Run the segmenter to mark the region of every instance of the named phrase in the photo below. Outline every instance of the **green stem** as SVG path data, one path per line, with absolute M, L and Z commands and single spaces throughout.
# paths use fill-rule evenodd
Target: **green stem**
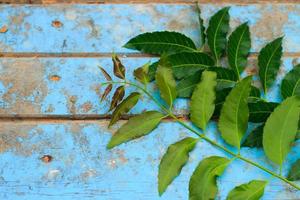
M 235 158 L 237 158 L 262 170 L 279 179 L 293 187 L 299 190 L 300 190 L 300 186 L 299 186 L 280 175 L 282 174 L 277 174 L 266 168 L 262 166 L 257 163 L 250 160 L 240 155 L 240 153 L 237 154 L 233 152 L 225 147 L 212 140 L 203 134 L 202 135 L 199 131 L 188 125 L 186 123 L 179 119 L 163 105 L 148 92 L 147 90 L 140 86 L 136 84 L 129 82 L 109 82 L 107 83 L 114 84 L 127 84 L 135 87 L 143 92 L 150 98 L 165 112 L 177 122 L 181 125 L 189 130 L 198 136 L 202 139 L 214 146 L 220 149 L 229 154 Z

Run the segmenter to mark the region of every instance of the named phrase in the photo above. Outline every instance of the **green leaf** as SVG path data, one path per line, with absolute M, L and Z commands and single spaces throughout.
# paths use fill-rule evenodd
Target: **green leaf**
M 161 96 L 169 106 L 172 106 L 175 99 L 177 95 L 176 88 L 176 84 L 175 80 L 173 76 L 171 65 L 166 57 L 162 57 L 159 62 L 158 67 L 156 73 L 156 77 L 155 75 L 156 82 L 160 91 L 160 94 Z
M 287 179 L 291 181 L 296 181 L 300 180 L 300 159 L 298 159 L 292 166 L 289 172 Z
M 288 73 L 286 75 L 282 81 L 281 88 L 281 94 L 284 99 L 288 97 L 296 95 L 300 96 L 300 64 L 296 66 Z
M 230 162 L 231 161 L 226 158 L 225 158 L 217 156 L 212 156 L 202 160 L 199 164 L 191 177 L 189 184 L 189 200 L 208 200 L 215 199 L 217 192 L 217 190 L 216 177 L 222 175 L 223 172 Z
M 263 147 L 262 141 L 263 139 L 263 132 L 264 124 L 263 124 L 259 126 L 254 129 L 248 136 L 244 142 L 243 142 L 241 146 L 244 147 L 252 147 L 250 148 L 254 147 L 259 148 Z
M 196 51 L 196 47 L 192 40 L 186 36 L 182 34 L 177 32 L 161 31 L 162 32 L 158 32 L 144 33 L 137 36 L 128 41 L 124 46 L 126 48 L 140 51 L 145 53 L 156 54 L 161 54 L 165 53 L 169 54 L 187 51 L 191 52 Z
M 204 53 L 198 52 L 184 52 L 180 53 L 171 55 L 168 56 L 168 60 L 170 61 L 174 75 L 176 79 L 181 79 L 185 77 L 189 76 L 200 70 L 206 69 L 214 65 L 214 62 L 212 58 L 208 55 Z
M 125 93 L 125 87 L 123 86 L 119 86 L 115 91 L 115 92 L 113 96 L 109 110 L 109 111 L 113 110 L 124 97 Z
M 149 68 L 150 63 L 146 63 L 146 64 L 134 70 L 134 74 L 133 72 L 135 78 L 140 82 L 145 85 L 149 82 L 149 78 L 148 74 Z
M 163 118 L 165 116 L 161 113 L 156 111 L 148 111 L 141 114 L 131 118 L 114 134 L 109 143 L 107 146 L 108 150 L 116 146 L 129 141 L 140 137 L 146 135 L 156 128 L 159 123 Z
M 200 47 L 198 48 L 202 48 L 204 46 L 206 37 L 205 32 L 205 28 L 203 19 L 201 17 L 201 10 L 199 6 L 199 4 L 197 4 L 196 9 L 197 7 L 198 19 L 199 24 L 200 40 Z
M 235 29 L 230 36 L 228 42 L 228 46 L 227 50 L 228 60 L 230 67 L 234 70 L 235 74 L 239 77 L 241 72 L 244 70 L 247 64 L 247 60 L 251 46 L 251 41 L 248 23 L 246 22 Z
M 183 166 L 187 163 L 189 156 L 189 152 L 191 152 L 194 148 L 198 140 L 198 139 L 193 138 L 189 137 L 184 139 L 169 146 L 169 147 L 167 151 L 162 158 L 159 166 L 158 181 L 158 190 L 160 195 L 162 195 L 167 188 L 171 183 L 180 173 Z
M 264 92 L 266 93 L 268 88 L 271 86 L 276 78 L 279 68 L 281 64 L 282 50 L 282 41 L 283 37 L 280 37 L 271 42 L 264 47 L 260 52 L 258 58 L 259 75 L 263 88 Z
M 225 100 L 227 96 L 230 92 L 232 89 L 231 87 L 227 87 L 225 88 L 224 88 L 217 90 L 216 95 L 215 107 L 215 111 L 213 115 L 215 117 L 219 117 L 221 109 Z M 252 86 L 251 85 L 251 89 L 250 94 L 248 98 L 248 102 L 252 102 L 254 98 L 255 99 L 259 98 L 260 93 L 256 87 Z M 251 117 L 251 111 L 249 107 L 249 112 Z
M 177 91 L 178 97 L 185 98 L 189 98 L 192 94 L 196 86 L 199 82 L 201 78 L 202 70 L 200 70 L 192 75 L 183 79 L 177 83 L 176 89 Z
M 238 78 L 236 75 L 233 70 L 222 67 L 211 67 L 207 70 L 212 71 L 213 71 L 217 73 L 217 79 L 218 83 L 217 88 L 220 89 L 228 87 L 231 87 L 235 85 Z
M 200 70 L 206 69 L 214 65 L 214 62 L 212 58 L 208 55 L 204 53 L 198 52 L 180 52 L 182 53 L 178 53 L 167 56 L 167 58 L 171 64 L 172 66 L 173 74 L 176 79 L 180 79 L 188 77 Z M 158 62 L 154 63 L 150 66 L 151 73 L 155 72 L 158 65 Z
M 261 101 L 256 101 L 258 102 L 251 102 L 248 104 L 249 110 L 249 121 L 251 122 L 258 123 L 265 122 L 269 116 L 273 111 L 279 104 L 278 103 Z
M 178 97 L 183 97 L 185 98 L 190 97 L 195 87 L 200 80 L 202 70 L 200 70 L 185 78 L 178 82 L 177 87 Z M 217 87 L 219 90 L 225 88 L 233 86 L 236 83 L 237 79 L 236 75 L 234 74 L 232 70 L 220 67 L 210 67 L 206 70 L 209 71 L 216 72 L 217 74 Z
M 230 20 L 229 11 L 229 7 L 225 7 L 212 16 L 209 22 L 209 25 L 207 31 L 207 36 L 208 44 L 212 53 L 212 54 L 218 64 L 219 59 L 224 52 L 226 48 L 226 42 L 227 44 L 226 37 L 229 30 L 229 18 Z
M 255 86 L 251 86 L 250 97 L 248 98 L 248 102 L 256 102 L 260 100 L 261 94 L 260 90 L 256 87 Z
M 215 72 L 208 71 L 204 71 L 202 74 L 201 82 L 197 85 L 194 91 L 191 100 L 191 104 L 190 109 L 191 114 L 190 116 L 193 123 L 203 130 L 205 130 L 207 124 L 211 117 L 214 112 L 215 106 L 214 102 L 216 98 L 216 95 L 215 88 L 217 84 L 216 77 L 217 76 Z
M 220 112 L 224 103 L 226 98 L 232 89 L 233 88 L 224 88 L 220 90 L 217 90 L 216 92 L 215 109 L 213 116 L 214 117 L 216 118 L 220 116 Z
M 240 185 L 231 190 L 228 195 L 227 200 L 258 200 L 263 196 L 265 187 L 267 184 L 267 182 L 265 181 L 257 180 L 253 180 L 245 184 Z
M 231 90 L 224 103 L 222 108 L 220 117 L 219 122 L 219 129 L 221 133 L 222 138 L 228 143 L 240 149 L 240 143 L 247 129 L 249 113 L 247 102 L 249 96 L 250 90 L 250 86 L 252 77 L 250 76 L 240 81 L 232 90 Z
M 292 96 L 294 97 L 289 97 L 283 101 L 280 105 L 276 107 L 267 120 L 264 128 L 263 137 L 263 147 L 266 154 L 268 158 L 278 165 L 282 165 L 284 161 L 286 156 L 290 150 L 291 144 L 295 139 L 296 133 L 297 135 L 299 117 L 300 111 L 300 98 L 296 96 Z
M 125 79 L 125 68 L 119 59 L 116 54 L 113 54 L 112 58 L 114 69 L 113 67 L 114 75 L 118 77 L 118 78 Z
M 149 65 L 148 71 L 147 75 L 148 75 L 149 82 L 153 82 L 151 81 L 155 80 L 155 76 L 158 65 L 158 61 L 156 62 L 155 62 Z
M 131 94 L 118 105 L 112 114 L 112 116 L 111 120 L 109 124 L 109 127 L 116 123 L 118 121 L 122 114 L 124 114 L 130 111 L 130 109 L 134 107 L 138 101 L 140 97 L 140 93 L 135 92 Z

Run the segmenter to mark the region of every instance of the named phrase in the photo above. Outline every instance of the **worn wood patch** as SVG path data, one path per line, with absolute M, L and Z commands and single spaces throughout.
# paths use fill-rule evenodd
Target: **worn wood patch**
M 7 32 L 0 34 L 0 51 L 5 52 L 31 52 L 35 53 L 39 52 L 50 53 L 78 53 L 82 52 L 99 53 L 123 52 L 128 53 L 133 52 L 122 47 L 129 39 L 143 32 L 162 30 L 169 30 L 180 31 L 193 38 L 197 44 L 199 34 L 197 17 L 194 5 L 189 4 L 136 4 L 132 5 L 118 4 L 107 4 L 103 5 L 51 5 L 47 6 L 39 5 L 27 5 L 23 6 L 19 5 L 2 5 L 0 8 L 0 27 L 7 26 Z M 223 4 L 225 5 L 207 4 L 202 4 L 203 18 L 207 19 L 217 10 L 224 6 L 232 6 L 230 13 L 232 17 L 231 24 L 232 29 L 242 22 L 249 21 L 252 33 L 252 51 L 257 52 L 268 41 L 279 36 L 285 35 L 284 48 L 284 52 L 299 52 L 300 48 L 298 44 L 300 40 L 298 32 L 300 25 L 298 18 L 300 14 L 300 5 L 296 4 L 283 4 L 272 4 L 263 5 L 257 4 L 249 5 Z
M 121 199 L 142 199 L 149 200 L 158 199 L 157 188 L 157 172 L 159 161 L 169 144 L 189 135 L 185 129 L 174 123 L 164 122 L 150 135 L 132 142 L 120 146 L 110 151 L 106 150 L 105 146 L 114 131 L 123 121 L 111 129 L 107 129 L 108 122 L 104 120 L 96 122 L 92 121 L 64 122 L 65 123 L 49 122 L 42 123 L 34 122 L 1 122 L 0 131 L 0 199 L 7 199 L 89 199 Z M 226 171 L 225 175 L 218 179 L 219 189 L 217 199 L 224 199 L 229 191 L 235 186 L 253 179 L 265 179 L 270 181 L 265 191 L 265 199 L 279 200 L 286 199 L 300 199 L 300 194 L 281 182 L 271 177 L 255 167 L 246 164 L 236 159 Z M 204 142 L 200 141 L 195 151 L 192 152 L 188 165 L 184 167 L 182 173 L 168 189 L 166 193 L 159 199 L 172 200 L 188 199 L 187 194 L 189 177 L 200 160 L 211 155 L 223 155 L 223 153 Z M 261 149 L 242 148 L 240 153 L 271 169 L 276 170 L 266 159 Z M 283 173 L 287 173 L 291 163 L 299 156 L 299 143 L 296 143 L 288 158 Z M 215 124 L 211 122 L 207 134 L 222 144 L 222 141 L 215 130 Z
M 77 118 L 102 118 L 107 114 L 107 109 L 109 106 L 111 95 L 100 104 L 100 97 L 104 90 L 101 84 L 106 81 L 97 66 L 102 66 L 112 74 L 112 63 L 111 58 L 38 58 L 34 59 L 28 58 L 4 58 L 0 60 L 0 116 L 31 117 L 50 117 L 61 116 Z M 268 93 L 267 99 L 271 101 L 280 101 L 279 83 L 283 77 L 298 61 L 297 59 L 286 57 L 280 70 L 277 81 Z M 133 70 L 138 67 L 149 61 L 154 61 L 158 58 L 121 58 L 126 67 L 128 80 L 134 81 L 132 74 Z M 140 112 L 147 109 L 157 109 L 156 105 L 145 96 L 131 112 L 132 114 Z M 184 99 L 178 99 L 175 103 L 175 112 L 179 115 L 187 114 L 188 101 Z M 249 63 L 249 65 L 245 72 L 247 74 L 253 74 L 257 73 L 256 60 L 252 58 Z M 159 99 L 159 92 L 154 89 L 154 84 L 149 86 L 151 91 L 156 91 L 155 96 Z M 127 87 L 126 95 L 135 90 L 133 87 Z M 260 86 L 257 76 L 254 82 L 255 86 Z

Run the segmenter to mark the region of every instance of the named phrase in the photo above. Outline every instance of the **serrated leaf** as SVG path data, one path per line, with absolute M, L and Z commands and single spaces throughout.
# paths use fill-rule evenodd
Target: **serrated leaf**
M 222 137 L 227 143 L 232 145 L 240 149 L 240 143 L 247 129 L 249 113 L 247 102 L 250 92 L 251 86 L 250 88 L 252 77 L 250 76 L 240 81 L 232 90 L 231 90 L 224 103 L 221 112 L 218 126 Z
M 177 79 L 182 79 L 188 77 L 192 75 L 198 71 L 203 70 L 209 68 L 214 65 L 214 62 L 212 58 L 208 55 L 204 53 L 198 52 L 180 52 L 182 53 L 178 53 L 167 56 L 167 58 L 171 64 L 173 72 L 174 77 Z M 153 74 L 154 70 L 155 72 L 159 62 L 155 62 L 157 63 L 153 63 L 150 67 L 151 71 L 151 74 Z
M 124 97 L 125 93 L 125 87 L 123 86 L 119 86 L 115 91 L 115 92 L 113 96 L 109 110 L 109 111 L 113 110 Z
M 149 78 L 148 74 L 149 68 L 150 63 L 147 63 L 141 67 L 138 68 L 134 70 L 134 74 L 133 72 L 135 78 L 140 82 L 143 84 L 147 84 L 149 82 Z
M 259 126 L 254 129 L 248 136 L 242 144 L 241 146 L 244 147 L 249 147 L 253 148 L 251 147 L 261 148 L 263 146 L 262 142 L 263 136 L 263 132 L 264 124 L 263 124 Z
M 212 54 L 218 64 L 219 59 L 224 52 L 225 51 L 227 42 L 226 37 L 229 30 L 229 22 L 230 18 L 229 13 L 229 7 L 225 7 L 217 12 L 217 13 L 213 15 L 209 21 L 209 25 L 207 31 L 207 36 L 208 44 L 212 53 Z
M 105 69 L 100 66 L 99 67 L 99 68 L 107 81 L 112 81 L 112 80 L 111 76 L 107 73 Z
M 171 65 L 169 61 L 168 61 L 166 57 L 162 57 L 159 62 L 155 77 L 157 85 L 159 89 L 161 97 L 162 97 L 169 106 L 172 106 L 175 99 L 177 95 L 176 88 L 176 84 L 175 80 L 173 76 Z
M 268 88 L 271 86 L 276 78 L 279 68 L 281 64 L 282 50 L 282 41 L 283 37 L 280 37 L 267 44 L 260 52 L 258 58 L 259 75 L 262 85 L 264 92 L 266 93 Z
M 185 98 L 190 97 L 195 87 L 200 80 L 202 70 L 200 70 L 194 73 L 194 74 L 187 77 L 178 82 L 177 87 L 178 97 L 183 97 Z M 237 79 L 235 75 L 232 70 L 220 67 L 210 67 L 206 70 L 209 71 L 216 72 L 217 74 L 217 87 L 219 90 L 225 88 L 232 86 L 236 83 Z
M 289 72 L 288 72 L 282 81 L 281 88 L 281 94 L 284 99 L 288 97 L 296 95 L 300 96 L 300 64 L 296 66 Z
M 250 97 L 249 95 L 248 102 L 256 102 L 261 100 L 260 97 L 261 97 L 261 93 L 259 89 L 257 87 L 253 86 L 251 86 Z
M 158 181 L 158 190 L 160 195 L 162 195 L 167 188 L 171 183 L 180 173 L 182 168 L 187 162 L 189 157 L 189 153 L 193 150 L 198 140 L 194 138 L 189 137 L 184 139 L 169 146 L 167 151 L 162 158 L 159 166 Z
M 153 82 L 151 81 L 155 80 L 155 76 L 158 65 L 158 60 L 157 62 L 151 63 L 149 66 L 147 75 L 148 75 L 149 82 Z
M 128 112 L 135 106 L 139 99 L 141 95 L 139 94 L 141 93 L 134 92 L 132 93 L 118 105 L 112 114 L 111 120 L 109 124 L 109 127 L 116 123 L 118 121 L 122 114 L 124 114 Z
M 217 90 L 216 95 L 215 107 L 215 111 L 213 115 L 213 117 L 219 117 L 221 109 L 226 98 L 229 93 L 232 89 L 232 87 L 228 87 L 224 88 Z M 258 99 L 260 94 L 257 90 L 259 90 L 256 87 L 252 86 L 251 87 L 250 93 L 248 99 L 248 103 L 253 101 L 255 98 L 256 100 Z M 251 112 L 250 108 L 249 110 L 249 114 Z
M 156 128 L 159 123 L 163 118 L 165 116 L 161 113 L 156 111 L 148 111 L 141 114 L 131 118 L 113 135 L 108 145 L 107 146 L 108 150 L 116 146 L 129 141 L 140 137 L 145 135 L 149 133 L 155 128 Z
M 100 102 L 102 102 L 107 96 L 111 91 L 113 86 L 112 84 L 108 84 L 108 85 L 105 89 L 104 93 L 102 94 Z
M 204 22 L 202 18 L 201 17 L 201 10 L 199 6 L 199 4 L 197 4 L 196 9 L 197 7 L 198 18 L 199 26 L 200 38 L 199 36 L 200 40 L 200 48 L 202 48 L 204 46 L 206 37 L 205 30 Z
M 263 147 L 266 154 L 268 158 L 278 165 L 282 165 L 284 161 L 286 156 L 290 150 L 291 144 L 295 139 L 297 133 L 300 110 L 300 98 L 296 96 L 292 96 L 294 97 L 289 97 L 283 101 L 280 105 L 276 107 L 267 120 L 264 127 L 263 138 Z
M 187 77 L 183 79 L 178 82 L 176 88 L 178 97 L 185 98 L 189 98 L 192 94 L 196 86 L 199 82 L 201 78 L 202 70 L 200 70 L 192 75 Z
M 196 47 L 194 43 L 191 39 L 184 35 L 180 33 L 176 32 L 162 31 L 157 31 L 159 32 L 144 33 L 137 36 L 128 41 L 124 46 L 126 48 L 140 51 L 145 53 L 156 54 L 160 54 L 158 55 L 165 53 L 169 54 L 187 51 L 191 52 L 196 51 Z
M 208 200 L 215 199 L 217 192 L 218 188 L 217 190 L 216 178 L 221 175 L 230 162 L 231 161 L 226 158 L 225 158 L 217 156 L 212 156 L 202 160 L 197 167 L 191 177 L 189 184 L 189 200 Z
M 287 179 L 291 181 L 296 181 L 300 180 L 300 159 L 299 159 L 294 163 L 293 164 L 289 172 Z
M 255 102 L 251 102 L 248 104 L 249 110 L 249 122 L 259 123 L 264 122 L 266 121 L 269 116 L 278 105 L 278 103 L 270 102 L 259 101 Z
M 216 79 L 217 75 L 215 72 L 207 71 L 202 72 L 202 77 L 200 83 L 198 83 L 194 91 L 191 99 L 190 112 L 191 121 L 197 126 L 203 130 L 205 130 L 207 124 L 214 112 L 215 106 L 214 102 L 216 98 L 216 94 L 215 89 L 217 83 Z
M 237 27 L 232 33 L 229 38 L 228 43 L 227 53 L 229 65 L 234 71 L 238 78 L 239 77 L 240 77 L 241 72 L 244 70 L 247 64 L 247 58 L 249 54 L 251 46 L 251 41 L 248 23 L 247 22 Z
M 217 79 L 218 83 L 217 88 L 220 89 L 228 87 L 231 87 L 235 85 L 238 78 L 234 72 L 233 70 L 222 67 L 212 67 L 208 68 L 208 71 L 213 71 L 217 73 Z
M 121 62 L 117 55 L 113 54 L 112 58 L 113 64 L 114 68 L 113 66 L 114 75 L 119 78 L 121 79 L 125 79 L 125 68 L 123 64 Z
M 224 88 L 220 90 L 217 90 L 216 95 L 215 106 L 215 110 L 213 116 L 214 117 L 218 117 L 220 116 L 220 112 L 224 103 L 226 98 L 232 89 L 233 88 Z
M 263 196 L 265 187 L 267 184 L 267 182 L 265 181 L 257 180 L 253 180 L 249 182 L 238 186 L 234 188 L 234 189 L 230 191 L 227 197 L 227 200 L 258 200 Z

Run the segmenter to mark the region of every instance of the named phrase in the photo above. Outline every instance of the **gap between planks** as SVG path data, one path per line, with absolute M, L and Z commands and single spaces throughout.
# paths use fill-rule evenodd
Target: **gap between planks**
M 267 4 L 271 3 L 273 4 L 282 3 L 286 3 L 291 4 L 300 3 L 300 0 L 0 0 L 0 3 L 5 4 L 77 4 L 75 3 L 82 4 L 195 4 L 196 2 L 200 3 L 209 4 L 241 4 L 239 5 L 246 4 Z
M 18 122 L 22 121 L 31 122 L 43 122 L 47 123 L 51 122 L 58 123 L 63 123 L 73 121 L 81 121 L 88 122 L 86 121 L 94 122 L 102 120 L 109 120 L 111 119 L 111 115 L 93 115 L 81 114 L 83 115 L 77 114 L 79 115 L 0 115 L 0 125 L 2 121 L 3 122 Z M 187 115 L 177 115 L 178 118 L 184 121 L 188 121 L 189 119 Z M 125 115 L 121 116 L 120 120 L 127 120 L 131 117 L 136 115 Z M 170 117 L 166 117 L 163 121 L 174 121 L 174 119 Z
M 0 54 L 0 58 L 99 58 L 105 58 L 112 57 L 112 53 L 35 53 L 31 52 L 21 53 L 1 52 Z M 149 54 L 137 53 L 122 53 L 114 52 L 121 57 L 137 58 L 146 57 L 152 58 L 153 57 L 159 57 L 154 55 Z M 285 52 L 287 53 L 283 53 L 283 57 L 300 57 L 300 52 Z M 249 57 L 251 58 L 255 58 L 259 55 L 255 52 L 256 53 L 250 53 Z

